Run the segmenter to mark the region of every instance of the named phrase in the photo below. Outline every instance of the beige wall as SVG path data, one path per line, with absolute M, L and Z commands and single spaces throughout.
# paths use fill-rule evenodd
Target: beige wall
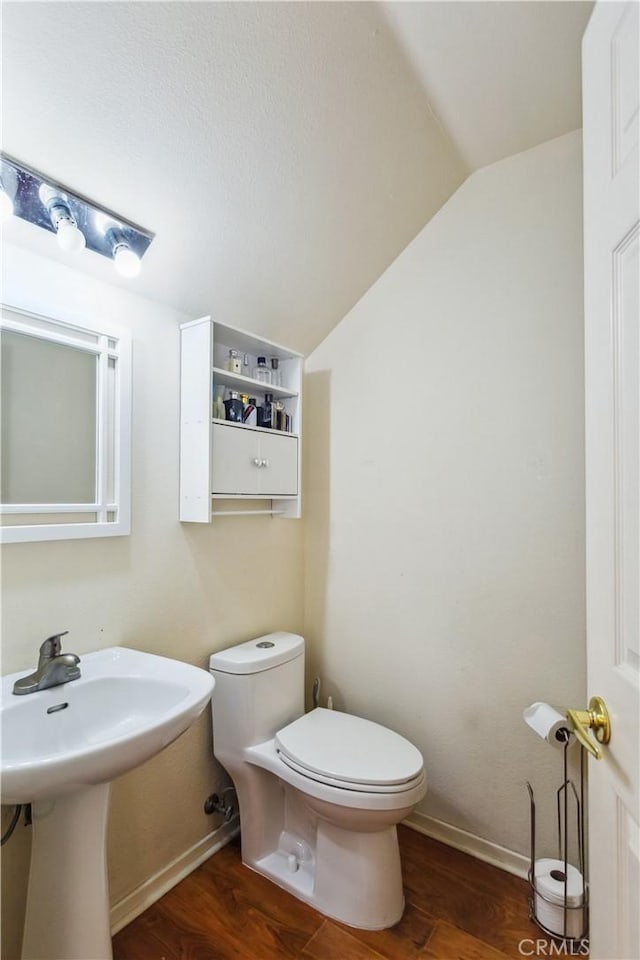
M 415 741 L 425 756 L 430 788 L 419 812 L 521 853 L 528 853 L 527 777 L 534 781 L 540 800 L 550 801 L 561 773 L 558 755 L 523 726 L 522 709 L 537 698 L 567 705 L 584 701 L 584 541 L 581 139 L 578 131 L 478 171 L 457 192 L 308 359 L 306 384 L 305 633 L 311 645 L 310 673 L 319 673 L 336 706 L 385 723 Z
M 4 301 L 63 319 L 109 322 L 130 329 L 133 339 L 133 466 L 132 533 L 130 537 L 9 545 L 3 549 L 2 584 L 2 673 L 33 667 L 40 641 L 53 632 L 68 629 L 64 647 L 80 654 L 119 643 L 205 666 L 209 652 L 273 629 L 302 630 L 302 528 L 299 522 L 260 517 L 219 519 L 211 527 L 178 523 L 179 322 L 190 319 L 166 307 L 15 248 L 5 248 Z M 109 832 L 109 867 L 112 902 L 116 902 L 214 829 L 220 819 L 203 815 L 204 798 L 223 784 L 224 775 L 212 757 L 209 712 L 189 732 L 156 758 L 114 784 Z M 21 827 L 3 850 L 2 956 L 8 960 L 18 956 L 28 865 L 28 831 Z M 2 826 L 7 826 L 9 811 L 3 809 Z
M 430 789 L 420 811 L 515 850 L 526 852 L 528 829 L 524 780 L 531 778 L 541 794 L 556 787 L 559 759 L 523 726 L 521 710 L 534 699 L 580 704 L 584 698 L 583 463 L 580 135 L 574 133 L 480 171 L 469 179 L 308 360 L 306 382 L 305 565 L 300 523 L 259 518 L 218 520 L 211 528 L 178 524 L 177 515 L 178 354 L 178 312 L 12 248 L 5 259 L 5 300 L 68 319 L 104 319 L 131 328 L 134 347 L 133 528 L 128 538 L 8 546 L 3 553 L 2 672 L 31 667 L 40 640 L 53 630 L 70 629 L 67 647 L 81 653 L 119 643 L 206 665 L 208 652 L 271 629 L 303 629 L 303 586 L 310 676 L 319 673 L 337 706 L 379 720 L 413 739 L 425 755 Z M 212 830 L 202 811 L 203 798 L 221 785 L 223 775 L 212 759 L 209 720 L 207 715 L 159 757 L 114 784 L 109 844 L 111 899 L 116 902 Z M 3 958 L 18 956 L 30 831 L 21 829 L 3 850 Z

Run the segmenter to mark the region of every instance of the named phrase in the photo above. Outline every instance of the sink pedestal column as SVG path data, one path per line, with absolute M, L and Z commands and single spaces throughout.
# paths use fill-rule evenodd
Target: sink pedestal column
M 112 960 L 106 851 L 106 832 L 110 790 L 110 783 L 82 788 L 54 800 L 35 802 L 32 807 L 33 827 L 32 848 L 22 955 L 23 960 Z

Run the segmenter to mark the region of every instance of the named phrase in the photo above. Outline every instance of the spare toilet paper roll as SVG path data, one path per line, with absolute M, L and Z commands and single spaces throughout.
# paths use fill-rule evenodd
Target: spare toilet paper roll
M 558 859 L 538 859 L 535 864 L 535 909 L 536 919 L 551 933 L 576 939 L 584 933 L 584 891 L 582 874 L 572 864 L 567 864 L 566 877 L 566 900 L 567 910 L 564 909 L 565 895 L 565 863 Z
M 523 717 L 525 721 L 536 734 L 555 747 L 560 748 L 564 746 L 568 735 L 569 741 L 573 742 L 574 737 L 570 730 L 570 724 L 566 717 L 561 714 L 548 704 L 544 702 L 535 702 L 523 711 Z

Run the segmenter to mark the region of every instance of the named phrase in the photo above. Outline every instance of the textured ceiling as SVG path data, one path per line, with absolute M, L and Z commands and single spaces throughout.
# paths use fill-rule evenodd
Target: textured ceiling
M 157 233 L 138 280 L 115 281 L 195 316 L 208 313 L 309 352 L 333 327 L 475 167 L 579 126 L 579 46 L 590 3 L 353 3 L 7 2 L 3 3 L 2 140 L 5 151 Z M 16 220 L 4 232 L 8 240 L 63 259 L 51 235 Z M 80 270 L 114 281 L 112 265 L 87 251 L 73 261 Z

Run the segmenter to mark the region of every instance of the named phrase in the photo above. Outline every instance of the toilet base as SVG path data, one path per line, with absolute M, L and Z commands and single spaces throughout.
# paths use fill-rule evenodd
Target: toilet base
M 375 930 L 385 929 L 399 922 L 405 909 L 397 834 L 395 825 L 373 832 L 355 832 L 321 820 L 317 824 L 315 852 L 311 859 L 297 860 L 288 850 L 286 846 L 253 861 L 243 859 L 246 865 L 329 917 L 356 928 Z

